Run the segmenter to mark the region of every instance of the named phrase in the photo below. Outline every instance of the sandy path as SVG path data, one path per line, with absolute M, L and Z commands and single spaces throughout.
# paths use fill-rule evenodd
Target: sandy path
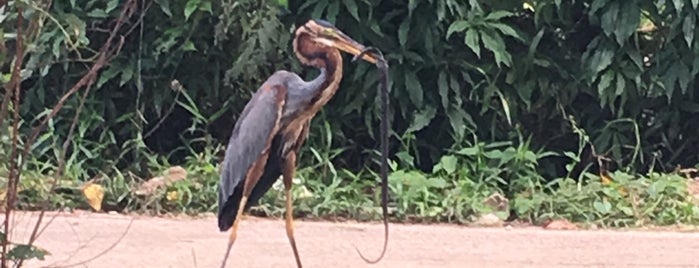
M 378 265 L 365 265 L 354 251 L 353 244 L 357 245 L 370 259 L 378 255 L 382 241 L 382 226 L 377 224 L 310 222 L 296 222 L 297 241 L 304 267 L 699 267 L 699 233 L 610 231 L 555 231 L 536 228 L 471 228 L 447 225 L 392 225 L 391 239 L 386 257 Z M 46 261 L 30 263 L 27 267 L 53 267 L 73 264 L 87 259 L 110 247 L 124 232 L 133 218 L 132 226 L 121 242 L 105 255 L 77 267 L 218 267 L 228 235 L 217 231 L 215 218 L 181 219 L 151 218 L 147 217 L 84 213 L 58 216 L 37 243 L 52 253 Z M 283 220 L 249 218 L 241 224 L 239 237 L 229 260 L 229 267 L 294 267 L 293 256 L 286 237 Z M 15 220 L 17 227 L 11 240 L 17 240 L 29 235 L 29 220 L 34 219 L 33 214 L 19 213 Z

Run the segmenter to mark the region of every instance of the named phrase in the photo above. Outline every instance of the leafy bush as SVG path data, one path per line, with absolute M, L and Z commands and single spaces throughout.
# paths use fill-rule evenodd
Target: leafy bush
M 553 215 L 614 225 L 632 225 L 644 221 L 669 224 L 672 218 L 693 223 L 696 207 L 687 202 L 678 178 L 655 173 L 698 164 L 699 129 L 692 122 L 699 112 L 696 77 L 699 72 L 699 38 L 696 38 L 697 0 L 660 1 L 548 0 L 515 1 L 356 1 L 262 1 L 159 0 L 139 2 L 135 19 L 121 33 L 125 40 L 119 53 L 97 78 L 83 105 L 73 138 L 68 138 L 74 114 L 82 106 L 78 98 L 71 98 L 31 149 L 22 186 L 27 209 L 50 194 L 53 206 L 77 206 L 81 201 L 72 194 L 84 182 L 98 177 L 107 191 L 105 207 L 116 210 L 214 211 L 217 164 L 236 118 L 255 89 L 275 70 L 288 69 L 308 78 L 318 72 L 302 68 L 291 52 L 290 42 L 295 26 L 311 18 L 328 19 L 359 42 L 379 47 L 390 61 L 391 95 L 393 217 L 406 220 L 417 214 L 422 219 L 464 221 L 493 209 L 482 201 L 496 193 L 506 196 L 519 217 L 535 220 Z M 315 120 L 299 161 L 298 213 L 373 218 L 376 214 L 376 158 L 378 112 L 375 69 L 368 64 L 345 63 L 345 76 L 339 92 Z M 2 21 L 17 20 L 16 6 L 25 8 L 27 52 L 22 66 L 22 106 L 7 109 L 20 109 L 23 136 L 46 115 L 64 92 L 80 78 L 106 38 L 105 31 L 118 16 L 120 1 L 75 0 L 65 2 L 16 0 L 6 6 Z M 188 180 L 171 185 L 147 201 L 130 193 L 133 187 L 172 165 L 183 165 L 191 172 Z M 6 87 L 13 60 L 17 29 L 13 23 L 3 23 L 0 42 L 1 82 Z M 611 159 L 615 183 L 627 190 L 628 197 L 594 181 L 602 158 Z M 60 194 L 48 191 L 49 179 L 59 167 L 62 154 L 67 155 Z M 278 215 L 282 194 L 274 190 L 261 202 L 261 211 Z M 0 129 L 0 163 L 7 163 L 8 133 L 4 117 Z M 301 198 L 307 190 L 314 198 Z M 636 195 L 644 202 L 628 200 Z

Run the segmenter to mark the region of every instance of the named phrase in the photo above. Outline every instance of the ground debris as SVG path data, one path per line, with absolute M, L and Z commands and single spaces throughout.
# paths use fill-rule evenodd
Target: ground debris
M 577 230 L 578 226 L 565 219 L 558 219 L 556 220 L 551 220 L 544 224 L 543 227 L 544 229 L 555 230 Z
M 154 194 L 156 190 L 164 186 L 168 186 L 174 182 L 180 181 L 185 179 L 187 175 L 187 171 L 180 166 L 174 166 L 167 169 L 164 176 L 160 176 L 154 177 L 140 184 L 136 190 L 134 190 L 134 194 L 141 196 L 148 196 Z

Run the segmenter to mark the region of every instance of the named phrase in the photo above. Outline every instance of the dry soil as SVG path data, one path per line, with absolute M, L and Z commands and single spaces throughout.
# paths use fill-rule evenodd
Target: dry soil
M 699 237 L 698 233 L 599 230 L 595 231 L 567 231 L 545 230 L 537 227 L 493 228 L 476 228 L 448 225 L 414 225 L 392 224 L 388 253 L 380 263 L 373 265 L 365 264 L 354 251 L 354 244 L 371 259 L 379 254 L 383 236 L 382 224 L 341 223 L 296 221 L 296 237 L 304 267 L 548 267 L 699 267 Z M 36 243 L 52 253 L 44 262 L 32 261 L 27 267 L 97 267 L 101 268 L 122 267 L 219 267 L 229 234 L 218 232 L 215 218 L 167 218 L 89 213 L 88 212 L 57 215 Z M 241 225 L 239 235 L 228 263 L 230 267 L 295 267 L 293 256 L 286 236 L 283 220 L 248 217 Z M 14 219 L 16 227 L 11 240 L 22 241 L 31 233 L 31 225 L 36 219 L 36 213 L 19 212 Z M 48 219 L 57 214 L 49 213 Z

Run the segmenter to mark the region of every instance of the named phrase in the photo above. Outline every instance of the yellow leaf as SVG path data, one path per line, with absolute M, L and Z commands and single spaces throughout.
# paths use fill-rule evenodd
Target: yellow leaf
M 171 191 L 167 193 L 166 199 L 169 201 L 173 201 L 178 199 L 178 192 L 176 191 Z
M 89 182 L 82 189 L 83 193 L 87 200 L 90 206 L 96 211 L 100 211 L 102 202 L 103 201 L 104 193 L 103 189 L 101 185 Z
M 601 173 L 600 175 L 601 181 L 603 185 L 610 185 L 608 184 L 612 183 L 612 179 L 608 176 L 606 175 L 608 174 Z

